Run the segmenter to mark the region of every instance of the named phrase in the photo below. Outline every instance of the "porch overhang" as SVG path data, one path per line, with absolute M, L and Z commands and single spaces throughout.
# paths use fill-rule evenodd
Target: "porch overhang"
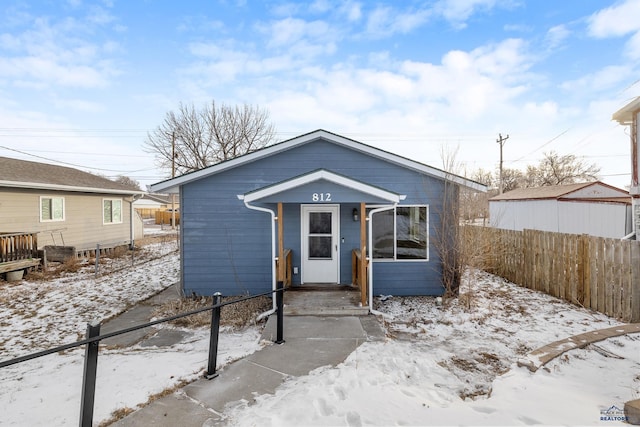
M 280 203 L 357 203 L 364 202 L 374 204 L 396 204 L 405 199 L 406 195 L 400 194 L 347 177 L 324 169 L 321 169 L 239 195 L 238 198 L 246 203 Z

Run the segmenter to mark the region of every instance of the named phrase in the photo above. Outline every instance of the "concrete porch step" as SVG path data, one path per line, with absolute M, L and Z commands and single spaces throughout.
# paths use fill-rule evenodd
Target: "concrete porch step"
M 292 316 L 359 316 L 368 314 L 368 307 L 361 306 L 359 289 L 351 286 L 333 285 L 305 285 L 290 288 L 285 292 L 284 301 L 284 314 Z

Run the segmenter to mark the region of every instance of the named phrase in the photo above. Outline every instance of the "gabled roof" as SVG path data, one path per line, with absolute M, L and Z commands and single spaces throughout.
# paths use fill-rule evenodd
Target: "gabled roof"
M 478 191 L 486 192 L 486 186 L 479 183 L 412 160 L 359 142 L 324 130 L 320 129 L 315 131 L 290 139 L 206 168 L 151 185 L 151 190 L 155 192 L 162 192 L 177 193 L 180 186 L 224 171 L 242 165 L 303 145 L 321 138 L 331 142 L 402 166 L 432 176 L 448 180 L 456 184 Z
M 489 201 L 538 200 L 553 199 L 557 200 L 568 199 L 571 194 L 590 187 L 603 187 L 609 190 L 607 195 L 603 197 L 596 197 L 596 196 L 572 198 L 572 199 L 585 200 L 618 201 L 631 200 L 628 192 L 623 190 L 603 183 L 598 181 L 592 182 L 549 186 L 526 188 L 518 188 L 507 192 L 503 194 L 492 197 Z
M 399 194 L 346 177 L 324 169 L 321 169 L 275 184 L 237 196 L 240 199 L 249 203 L 302 186 L 311 183 L 321 181 L 325 181 L 337 184 L 344 187 L 350 188 L 361 193 L 364 193 L 389 202 L 398 203 L 406 198 L 406 195 Z
M 160 204 L 171 204 L 172 202 L 170 195 L 151 193 L 146 193 L 148 194 L 144 194 L 140 200 L 150 200 L 156 202 Z
M 622 125 L 628 125 L 632 123 L 633 119 L 633 113 L 640 111 L 640 96 L 635 98 L 630 102 L 612 115 L 612 120 L 616 121 Z
M 0 157 L 0 187 L 13 188 L 23 188 L 47 190 L 116 194 L 125 195 L 143 194 L 143 191 L 131 189 L 121 184 L 99 176 L 72 168 L 4 157 Z

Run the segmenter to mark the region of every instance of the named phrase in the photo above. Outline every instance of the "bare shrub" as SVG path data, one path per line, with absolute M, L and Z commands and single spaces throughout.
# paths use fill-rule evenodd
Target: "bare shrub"
M 221 318 L 220 322 L 221 326 L 227 326 L 235 329 L 239 329 L 245 327 L 254 323 L 257 316 L 262 313 L 268 310 L 272 307 L 272 299 L 262 296 L 233 304 L 226 305 L 221 308 Z M 213 305 L 213 297 L 198 297 L 196 298 L 183 298 L 179 300 L 170 301 L 157 308 L 154 312 L 154 317 L 168 317 L 206 307 Z M 198 314 L 174 320 L 171 323 L 177 326 L 186 327 L 208 327 L 211 322 L 211 311 L 205 311 Z M 237 300 L 241 298 L 237 296 L 229 296 L 221 298 L 223 303 Z
M 73 273 L 77 272 L 84 266 L 82 261 L 74 256 L 73 257 L 69 257 L 65 259 L 63 263 L 61 263 L 58 269 L 60 272 Z
M 491 272 L 490 266 L 494 259 L 496 248 L 502 247 L 496 244 L 494 234 L 486 232 L 484 227 L 463 224 L 463 219 L 461 213 L 466 213 L 467 219 L 473 222 L 473 218 L 469 217 L 469 212 L 479 212 L 465 204 L 476 203 L 470 189 L 466 189 L 455 183 L 455 174 L 463 169 L 461 164 L 456 161 L 457 150 L 449 151 L 442 149 L 441 154 L 444 169 L 446 173 L 443 189 L 443 197 L 439 209 L 435 213 L 439 217 L 434 226 L 434 245 L 439 255 L 441 262 L 442 279 L 445 299 L 451 298 L 460 295 L 465 284 L 462 281 L 464 271 L 469 267 L 473 267 Z M 469 286 L 464 293 L 463 304 L 467 309 L 471 309 L 473 296 Z M 475 274 L 468 274 L 467 281 L 475 280 Z

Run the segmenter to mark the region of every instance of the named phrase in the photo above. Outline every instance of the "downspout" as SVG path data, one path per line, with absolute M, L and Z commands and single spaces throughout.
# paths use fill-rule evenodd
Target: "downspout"
M 397 206 L 397 203 L 392 204 L 394 205 L 372 209 L 369 213 L 367 221 L 368 221 L 368 249 L 367 254 L 370 261 L 370 267 L 368 277 L 368 287 L 369 309 L 370 313 L 375 315 L 388 316 L 384 313 L 377 311 L 373 309 L 373 269 L 372 246 L 372 218 L 373 214 L 393 209 Z
M 272 278 L 272 290 L 276 292 L 276 272 L 275 268 L 276 252 L 276 234 L 275 225 L 276 215 L 274 211 L 270 209 L 262 207 L 251 205 L 244 199 L 244 195 L 238 195 L 238 199 L 242 200 L 248 209 L 269 213 L 271 218 L 272 252 L 271 260 Z M 258 320 L 262 319 L 276 312 L 276 297 L 272 294 L 272 309 L 260 314 L 257 319 Z
M 135 238 L 134 217 L 134 209 L 133 204 L 136 200 L 141 199 L 144 195 L 145 194 L 141 194 L 137 199 L 135 195 L 132 196 L 132 200 L 128 203 L 130 203 L 130 248 L 132 251 L 135 247 Z

